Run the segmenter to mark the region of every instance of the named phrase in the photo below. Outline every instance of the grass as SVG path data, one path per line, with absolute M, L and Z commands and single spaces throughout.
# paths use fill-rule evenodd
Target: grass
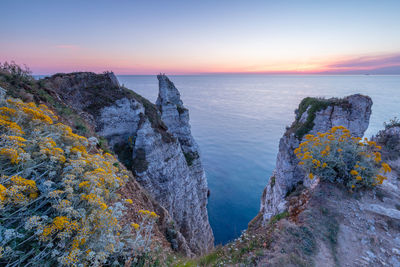
M 157 132 L 161 134 L 163 141 L 169 143 L 175 140 L 173 136 L 169 133 L 167 131 L 167 127 L 161 119 L 160 113 L 155 105 L 149 101 L 133 91 L 126 88 L 122 88 L 127 96 L 134 98 L 134 99 L 142 104 L 145 110 L 145 114 L 149 120 L 152 126 Z
M 281 220 L 282 219 L 287 218 L 289 216 L 289 212 L 288 211 L 284 211 L 284 212 L 278 214 L 274 216 L 270 219 L 269 224 L 274 224 Z
M 88 130 L 88 129 L 84 122 L 80 119 L 76 119 L 74 124 L 75 126 L 76 131 L 81 135 L 85 135 L 85 134 Z
M 200 266 L 208 266 L 216 262 L 219 258 L 219 251 L 215 251 L 201 258 L 200 259 L 198 262 Z
M 290 132 L 294 132 L 297 138 L 300 140 L 307 134 L 311 131 L 314 126 L 314 122 L 316 115 L 316 113 L 327 108 L 332 105 L 336 105 L 339 104 L 345 107 L 348 103 L 344 100 L 342 100 L 335 98 L 328 99 L 308 97 L 302 100 L 296 112 L 296 119 L 292 126 L 290 127 L 292 131 Z M 309 113 L 305 122 L 301 123 L 300 120 L 302 116 L 305 112 Z
M 170 262 L 170 266 L 179 267 L 198 267 L 219 266 L 219 262 L 223 261 L 224 257 L 224 252 L 222 248 L 223 247 L 218 247 L 211 252 L 203 256 L 191 259 L 187 259 L 183 258 L 175 260 L 175 261 L 171 260 Z

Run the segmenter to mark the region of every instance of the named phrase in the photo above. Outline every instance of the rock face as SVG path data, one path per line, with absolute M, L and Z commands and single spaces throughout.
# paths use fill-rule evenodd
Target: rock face
M 161 113 L 161 118 L 168 128 L 168 132 L 172 133 L 177 139 L 184 157 L 186 164 L 179 163 L 186 168 L 179 171 L 186 175 L 180 175 L 182 181 L 178 181 L 173 175 L 170 180 L 171 186 L 184 189 L 177 195 L 177 198 L 168 195 L 159 200 L 168 209 L 173 211 L 174 217 L 178 218 L 182 222 L 181 231 L 188 239 L 195 241 L 189 243 L 190 247 L 196 248 L 195 251 L 202 251 L 201 247 L 212 248 L 213 240 L 213 236 L 211 228 L 208 222 L 207 206 L 206 208 L 208 190 L 206 176 L 200 158 L 198 146 L 191 134 L 189 119 L 189 111 L 184 107 L 180 97 L 180 93 L 166 75 L 158 75 L 159 85 L 159 95 L 156 103 Z M 188 204 L 183 197 L 192 201 Z M 205 238 L 199 239 L 200 235 Z M 180 156 L 179 161 L 183 161 Z M 200 241 L 201 246 L 197 245 Z M 185 188 L 181 187 L 185 184 Z
M 398 151 L 400 144 L 400 128 L 399 124 L 387 126 L 373 138 L 382 148 L 382 159 L 392 167 L 392 172 L 386 174 L 388 179 L 381 185 L 371 190 L 365 190 L 351 193 L 331 183 L 322 182 L 316 183 L 311 187 L 298 186 L 295 191 L 286 197 L 287 205 L 286 217 L 275 224 L 260 224 L 260 217 L 253 225 L 261 225 L 261 233 L 273 233 L 267 237 L 273 240 L 270 247 L 264 250 L 261 257 L 256 260 L 256 266 L 372 266 L 400 266 L 400 216 L 399 205 L 400 197 L 399 193 L 400 187 L 400 155 Z
M 298 160 L 293 151 L 302 141 L 303 136 L 308 133 L 313 134 L 320 132 L 327 132 L 331 127 L 342 125 L 349 129 L 353 136 L 362 137 L 368 126 L 371 113 L 372 100 L 367 96 L 357 94 L 349 96 L 343 99 L 323 99 L 307 98 L 302 101 L 296 113 L 296 119 L 292 126 L 288 128 L 279 143 L 279 151 L 277 156 L 276 167 L 262 195 L 260 213 L 263 219 L 263 223 L 267 222 L 271 217 L 285 210 L 287 202 L 285 199 L 286 195 L 295 189 L 297 185 L 302 184 L 306 186 L 310 186 L 310 179 L 306 179 L 304 171 L 298 166 Z
M 264 192 L 260 213 L 249 225 L 249 235 L 261 235 L 268 242 L 258 251 L 262 256 L 255 259 L 255 266 L 400 266 L 400 194 L 400 124 L 396 121 L 388 125 L 373 138 L 382 149 L 382 158 L 392 168 L 392 172 L 385 174 L 388 178 L 382 184 L 371 189 L 351 192 L 335 184 L 316 179 L 311 185 L 301 169 L 297 168 L 297 161 L 293 155 L 293 149 L 297 147 L 303 135 L 310 133 L 323 132 L 336 125 L 346 126 L 355 136 L 362 136 L 368 124 L 372 102 L 368 97 L 357 95 L 340 100 L 303 99 L 296 114 L 296 120 L 281 139 L 276 169 Z M 267 222 L 271 216 L 282 213 Z M 311 117 L 313 123 L 306 119 Z
M 135 174 L 137 180 L 149 193 L 157 201 L 168 211 L 174 221 L 177 232 L 173 234 L 167 233 L 174 248 L 187 246 L 182 244 L 182 238 L 174 239 L 182 234 L 192 253 L 203 254 L 213 247 L 213 235 L 209 224 L 207 210 L 207 184 L 206 179 L 199 155 L 198 148 L 191 134 L 190 130 L 188 110 L 184 108 L 179 93 L 165 75 L 158 76 L 160 83 L 160 91 L 156 106 L 134 92 L 120 86 L 115 76 L 111 73 L 100 74 L 88 73 L 73 73 L 71 74 L 58 74 L 44 80 L 47 87 L 53 89 L 62 100 L 94 124 L 95 129 L 98 134 L 106 138 L 109 144 L 122 162 Z

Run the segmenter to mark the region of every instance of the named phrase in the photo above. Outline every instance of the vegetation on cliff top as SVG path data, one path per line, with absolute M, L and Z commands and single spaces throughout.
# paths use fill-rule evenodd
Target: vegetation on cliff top
M 335 126 L 328 132 L 315 135 L 309 134 L 305 136 L 306 141 L 302 142 L 294 151 L 298 159 L 302 160 L 298 163 L 307 171 L 310 180 L 317 176 L 323 180 L 341 184 L 351 189 L 369 188 L 382 183 L 387 177 L 382 175 L 392 171 L 388 164 L 382 161 L 380 150 L 382 149 L 376 142 L 351 136 L 349 130 L 342 126 Z
M 22 67 L 12 62 L 10 63 L 6 62 L 2 64 L 0 62 L 0 86 L 5 89 L 8 96 L 21 99 L 27 102 L 34 102 L 37 104 L 44 104 L 56 112 L 60 116 L 59 119 L 65 124 L 69 125 L 79 134 L 87 137 L 96 135 L 93 130 L 81 116 L 62 101 L 51 89 L 47 87 L 43 80 L 35 80 L 31 75 L 30 70 L 26 66 Z
M 125 183 L 128 177 L 126 170 L 116 167 L 117 159 L 109 153 L 102 154 L 91 140 L 73 133 L 70 127 L 57 122 L 58 118 L 47 106 L 28 103 L 13 99 L 0 101 L 0 230 L 0 263 L 4 266 L 24 265 L 28 264 L 39 265 L 69 265 L 88 264 L 98 266 L 132 261 L 142 253 L 148 251 L 154 221 L 157 216 L 154 212 L 140 211 L 141 221 L 121 225 L 120 220 L 135 201 L 130 199 L 121 199 L 117 192 Z
M 322 98 L 306 97 L 301 102 L 296 112 L 296 119 L 290 128 L 292 130 L 289 132 L 294 132 L 297 138 L 300 140 L 304 137 L 303 136 L 310 132 L 314 126 L 314 121 L 316 113 L 329 107 L 333 105 L 338 105 L 346 107 L 350 104 L 346 100 L 342 99 L 333 98 L 327 99 Z M 307 117 L 305 122 L 299 122 L 301 118 L 306 111 L 307 113 Z

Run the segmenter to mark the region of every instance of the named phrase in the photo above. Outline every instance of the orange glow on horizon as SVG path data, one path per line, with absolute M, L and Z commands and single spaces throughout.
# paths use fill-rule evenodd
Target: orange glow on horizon
M 90 71 L 95 72 L 112 71 L 117 74 L 121 75 L 138 74 L 156 74 L 161 72 L 171 74 L 180 74 L 239 73 L 304 74 L 308 74 L 330 72 L 343 72 L 357 70 L 363 70 L 367 71 L 379 67 L 388 67 L 400 65 L 400 58 L 399 54 L 394 54 L 362 56 L 339 56 L 321 59 L 306 59 L 289 62 L 280 61 L 270 62 L 266 64 L 263 62 L 256 62 L 253 64 L 249 64 L 249 60 L 244 59 L 227 63 L 215 61 L 208 62 L 205 60 L 202 62 L 178 59 L 172 62 L 169 58 L 160 59 L 156 58 L 149 58 L 147 61 L 142 58 L 133 58 L 117 56 L 111 59 L 96 53 L 91 54 L 77 46 L 71 45 L 59 45 L 55 49 L 62 49 L 66 52 L 56 57 L 48 55 L 39 55 L 35 58 L 30 58 L 24 62 L 20 60 L 15 60 L 19 64 L 25 64 L 32 70 L 34 74 L 53 74 L 59 72 Z M 2 61 L 9 61 L 14 60 L 11 58 Z

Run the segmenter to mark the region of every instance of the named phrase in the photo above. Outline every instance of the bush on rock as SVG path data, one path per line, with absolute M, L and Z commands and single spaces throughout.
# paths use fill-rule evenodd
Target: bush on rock
M 297 157 L 300 161 L 299 163 L 307 173 L 308 177 L 312 179 L 316 176 L 323 180 L 342 184 L 350 189 L 369 188 L 381 184 L 388 178 L 384 175 L 392 170 L 388 164 L 382 161 L 380 152 L 381 148 L 374 141 L 370 141 L 366 138 L 362 139 L 357 137 L 352 137 L 349 130 L 342 126 L 336 126 L 326 133 L 318 133 L 314 135 L 309 134 L 305 136 L 305 141 L 300 144 L 294 151 Z

